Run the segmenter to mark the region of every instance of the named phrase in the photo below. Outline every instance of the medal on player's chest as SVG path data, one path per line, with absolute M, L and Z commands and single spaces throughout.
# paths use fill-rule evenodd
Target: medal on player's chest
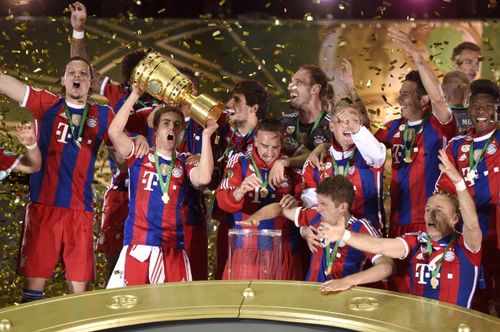
M 259 191 L 261 197 L 263 198 L 267 198 L 267 197 L 269 193 L 268 189 L 264 187 L 261 187 Z
M 161 198 L 164 203 L 164 204 L 168 204 L 169 200 L 169 196 L 168 193 L 163 193 Z
M 431 286 L 434 290 L 435 289 L 437 288 L 439 284 L 439 279 L 438 281 L 437 277 L 433 276 L 430 281 Z

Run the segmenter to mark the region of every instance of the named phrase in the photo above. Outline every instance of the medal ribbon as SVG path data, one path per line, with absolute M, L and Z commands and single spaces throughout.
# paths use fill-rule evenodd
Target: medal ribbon
M 87 116 L 88 112 L 88 105 L 86 102 L 84 109 L 83 114 L 81 117 L 79 124 L 79 128 L 77 136 L 75 133 L 74 126 L 71 116 L 71 112 L 70 114 L 67 104 L 65 103 L 64 107 L 64 111 L 68 121 L 70 128 L 71 133 L 75 142 L 80 142 L 82 136 L 83 130 Z
M 252 162 L 252 164 L 255 170 L 255 173 L 262 183 L 261 186 L 262 189 L 267 189 L 268 183 L 268 178 L 266 175 L 265 179 L 263 179 L 261 174 L 260 173 L 260 169 L 258 168 L 254 158 L 253 157 L 253 150 L 249 155 Z
M 417 135 L 426 121 L 425 117 L 420 124 L 415 128 L 415 133 L 410 142 L 408 142 L 408 138 L 409 128 L 410 130 L 408 123 L 405 124 L 403 135 L 404 157 L 404 158 L 408 160 L 411 159 L 412 152 L 415 139 Z
M 321 111 L 317 117 L 316 118 L 313 125 L 309 130 L 307 135 L 306 140 L 307 142 L 307 140 L 314 130 L 318 127 L 319 123 L 323 116 L 324 115 L 324 111 L 322 109 Z M 299 117 L 297 117 L 296 125 L 296 129 L 295 134 L 296 141 L 300 143 L 300 124 Z
M 345 178 L 347 174 L 347 172 L 353 159 L 354 155 L 356 151 L 356 148 L 354 148 L 351 155 L 348 160 L 346 166 L 345 166 L 341 175 L 343 175 Z M 332 161 L 332 163 L 334 167 L 334 174 L 332 175 L 336 175 L 339 174 L 339 167 L 336 161 L 332 152 L 330 150 L 330 154 Z
M 153 151 L 156 171 L 160 183 L 160 187 L 163 194 L 167 194 L 168 196 L 168 190 L 171 177 L 171 173 L 172 173 L 175 162 L 177 158 L 177 154 L 175 151 L 172 158 L 167 171 L 166 177 L 166 181 L 163 180 L 163 176 L 161 172 L 158 156 L 156 151 L 155 147 Z
M 328 244 L 328 248 L 324 248 L 325 252 L 326 250 L 327 265 L 327 271 L 326 269 L 325 273 L 327 276 L 329 271 L 331 273 L 333 265 L 335 260 L 339 245 L 341 241 L 342 240 L 339 240 L 335 242 L 335 247 L 334 245 L 333 252 Z M 351 215 L 349 215 L 349 217 L 345 220 L 344 225 L 345 228 L 347 228 Z
M 228 145 L 223 153 L 217 160 L 219 162 L 223 160 L 228 153 L 236 148 L 236 147 L 231 145 L 231 141 L 232 142 L 237 130 L 237 128 L 235 127 L 231 129 L 233 130 L 233 131 L 229 140 Z M 255 128 L 252 128 L 252 129 L 245 137 L 242 144 L 240 145 L 244 146 L 249 138 L 252 136 Z
M 496 129 L 495 130 L 489 138 L 486 143 L 483 147 L 481 151 L 477 161 L 474 160 L 474 150 L 473 145 L 474 141 L 472 139 L 469 146 L 469 161 L 470 167 L 469 172 L 474 172 L 477 168 L 478 165 L 482 159 L 487 148 L 495 135 Z
M 454 232 L 452 237 L 448 243 L 443 253 L 443 254 L 439 260 L 438 264 L 434 270 L 432 272 L 432 279 L 436 279 L 437 281 L 437 276 L 441 268 L 443 260 L 445 256 L 449 249 L 450 245 L 454 242 L 456 237 L 456 232 L 455 234 Z M 427 234 L 426 240 L 426 244 L 429 255 L 429 259 L 433 251 L 433 248 L 430 239 L 430 238 Z

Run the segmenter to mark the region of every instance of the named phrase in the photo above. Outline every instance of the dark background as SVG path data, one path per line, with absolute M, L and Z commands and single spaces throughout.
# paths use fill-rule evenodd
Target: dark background
M 424 19 L 455 18 L 459 19 L 474 18 L 498 18 L 500 14 L 498 0 L 356 0 L 204 0 L 87 0 L 82 1 L 87 8 L 90 15 L 94 15 L 98 17 L 116 17 L 133 15 L 139 17 L 178 18 L 198 18 L 205 15 L 212 18 L 238 18 L 247 17 L 264 18 L 275 17 L 291 19 L 303 19 L 305 15 L 309 13 L 316 19 L 407 19 L 411 17 L 418 19 Z M 66 6 L 74 1 L 52 0 L 0 0 L 2 16 L 15 15 L 52 16 L 61 16 Z

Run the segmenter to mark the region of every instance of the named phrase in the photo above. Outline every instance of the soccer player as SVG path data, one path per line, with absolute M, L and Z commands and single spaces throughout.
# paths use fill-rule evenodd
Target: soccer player
M 480 79 L 471 83 L 471 93 L 469 109 L 472 125 L 472 131 L 467 135 L 454 137 L 449 143 L 446 149 L 447 155 L 453 164 L 464 177 L 467 188 L 474 200 L 483 236 L 483 264 L 485 271 L 487 291 L 479 290 L 476 294 L 479 300 L 474 303 L 473 308 L 489 313 L 492 297 L 499 298 L 500 268 L 498 261 L 500 255 L 499 244 L 497 238 L 498 229 L 500 221 L 496 216 L 500 207 L 500 133 L 497 127 L 498 122 L 496 104 L 499 100 L 498 86 L 492 80 Z M 438 179 L 437 189 L 444 189 L 454 191 L 453 183 L 445 173 Z
M 35 131 L 31 124 L 32 123 L 24 124 L 19 123 L 16 127 L 16 132 L 19 142 L 27 148 L 27 155 L 17 155 L 9 151 L 0 148 L 0 181 L 3 181 L 12 171 L 30 173 L 38 172 L 40 170 L 42 159 L 40 150 L 37 144 Z
M 471 42 L 462 42 L 453 49 L 451 58 L 453 67 L 456 70 L 458 70 L 466 74 L 470 82 L 474 81 L 478 75 L 480 64 L 482 51 L 480 47 L 476 44 Z
M 466 133 L 470 128 L 472 124 L 470 118 L 469 111 L 465 105 L 467 104 L 470 92 L 469 87 L 469 80 L 466 74 L 458 70 L 456 71 L 452 71 L 446 74 L 443 78 L 442 87 L 445 98 L 457 121 L 458 133 Z
M 203 131 L 201 155 L 199 165 L 195 166 L 186 162 L 186 154 L 176 152 L 177 143 L 185 125 L 184 116 L 180 110 L 166 106 L 155 112 L 153 123 L 155 142 L 154 147 L 146 156 L 139 158 L 134 156 L 135 144 L 124 131 L 130 112 L 142 93 L 137 85 L 133 85 L 132 91 L 116 116 L 110 128 L 110 138 L 118 153 L 127 160 L 130 178 L 129 191 L 130 203 L 129 214 L 125 223 L 124 238 L 124 245 L 112 276 L 108 284 L 107 288 L 145 284 L 187 280 L 191 280 L 190 264 L 184 248 L 183 214 L 182 207 L 188 185 L 199 186 L 207 185 L 211 179 L 213 168 L 213 159 L 210 138 L 218 126 L 212 120 Z
M 91 184 L 94 177 L 94 167 L 99 147 L 102 141 L 107 139 L 107 129 L 113 117 L 113 113 L 109 107 L 87 102 L 92 74 L 90 64 L 84 59 L 76 57 L 67 62 L 61 82 L 64 88 L 64 96 L 57 96 L 47 91 L 29 87 L 11 76 L 0 74 L 0 91 L 27 108 L 35 118 L 39 135 L 39 142 L 42 158 L 42 169 L 30 176 L 30 191 L 31 203 L 28 205 L 22 244 L 19 271 L 24 278 L 23 302 L 43 298 L 43 291 L 46 280 L 50 278 L 59 258 L 63 260 L 70 293 L 82 292 L 86 290 L 87 284 L 93 277 L 94 272 L 93 249 L 93 205 Z
M 109 279 L 123 245 L 123 229 L 125 220 L 128 214 L 128 171 L 125 160 L 115 153 L 111 146 L 109 162 L 112 174 L 109 185 L 104 195 L 103 210 L 100 233 L 96 246 L 96 250 L 105 254 L 106 258 L 106 279 Z M 98 73 L 95 74 L 94 82 L 98 93 L 105 97 L 114 111 L 119 110 L 131 92 L 130 83 L 132 71 L 150 49 L 138 49 L 124 56 L 121 63 L 121 83 L 112 80 L 107 76 L 103 76 Z M 149 147 L 144 137 L 152 138 L 152 130 L 148 130 L 147 119 L 156 105 L 151 96 L 145 94 L 134 106 L 134 111 L 126 127 L 136 141 L 136 156 L 141 157 L 147 153 Z M 86 7 L 80 1 L 69 5 L 73 32 L 71 42 L 71 56 L 80 56 L 88 60 L 84 42 L 84 30 L 87 17 Z
M 410 293 L 421 296 L 463 306 L 469 308 L 476 286 L 481 256 L 481 243 L 482 235 L 477 216 L 474 202 L 468 191 L 464 180 L 447 156 L 443 149 L 438 154 L 441 162 L 439 169 L 447 175 L 455 185 L 458 197 L 448 192 L 437 192 L 428 199 L 425 210 L 426 231 L 405 234 L 394 239 L 390 238 L 377 238 L 346 230 L 340 223 L 335 226 L 324 223 L 319 235 L 331 241 L 342 241 L 348 245 L 357 249 L 394 258 L 404 259 L 408 266 L 408 272 L 410 280 Z M 455 229 L 461 215 L 463 222 L 463 232 L 459 233 Z
M 303 190 L 301 198 L 305 207 L 316 206 L 318 202 L 317 198 L 316 189 L 320 181 L 324 178 L 339 174 L 347 177 L 354 186 L 355 196 L 351 210 L 355 217 L 368 219 L 373 227 L 380 231 L 384 228 L 385 218 L 382 199 L 383 185 L 383 168 L 386 157 L 386 149 L 384 145 L 378 142 L 368 129 L 362 125 L 360 112 L 345 101 L 341 101 L 334 106 L 330 115 L 330 129 L 333 134 L 332 144 L 321 167 L 317 168 L 312 165 L 308 159 L 304 165 L 303 172 Z
M 281 201 L 284 196 L 289 204 L 296 203 L 292 196 L 295 195 L 295 184 L 297 180 L 293 178 L 293 172 L 287 169 L 286 180 L 276 185 L 270 185 L 269 180 L 269 173 L 275 161 L 282 156 L 283 127 L 278 120 L 262 120 L 258 126 L 253 149 L 245 153 L 238 153 L 229 160 L 224 174 L 224 179 L 218 188 L 216 198 L 221 209 L 231 214 L 233 220 L 242 220 L 262 207 L 268 204 Z M 263 221 L 257 229 L 278 229 L 282 231 L 282 272 L 281 279 L 288 280 L 303 280 L 301 262 L 296 241 L 298 234 L 298 230 L 283 219 L 278 217 Z M 243 255 L 236 250 L 233 260 L 231 279 L 238 279 L 242 272 Z M 223 276 L 227 278 L 227 266 Z M 260 275 L 256 273 L 253 277 L 258 279 Z M 236 225 L 231 225 L 238 229 L 243 227 Z
M 389 36 L 400 45 L 412 57 L 419 71 L 412 71 L 407 74 L 400 90 L 398 101 L 401 106 L 402 118 L 391 121 L 378 130 L 375 136 L 378 140 L 392 149 L 392 175 L 390 188 L 391 210 L 389 233 L 391 237 L 398 236 L 406 233 L 425 230 L 424 211 L 427 198 L 432 195 L 436 181 L 439 175 L 438 161 L 438 151 L 444 147 L 448 138 L 453 137 L 456 130 L 456 123 L 446 102 L 436 75 L 406 35 L 396 30 L 389 30 Z
M 381 236 L 380 232 L 373 228 L 368 220 L 355 218 L 350 210 L 355 198 L 354 187 L 346 177 L 341 175 L 333 175 L 322 180 L 317 187 L 318 205 L 312 208 L 288 207 L 277 204 L 268 205 L 252 215 L 247 220 L 237 223 L 243 225 L 259 225 L 262 219 L 271 218 L 281 214 L 285 217 L 294 222 L 297 227 L 310 227 L 318 234 L 320 224 L 336 225 L 340 228 L 349 230 L 353 232 L 366 234 L 367 236 L 377 238 Z M 317 241 L 316 243 L 309 243 L 309 247 L 312 252 L 310 266 L 305 280 L 325 282 L 320 289 L 324 293 L 349 289 L 356 285 L 377 282 L 390 276 L 394 271 L 394 264 L 392 260 L 383 256 L 361 251 L 347 245 L 343 241 L 321 242 Z M 362 272 L 362 266 L 366 259 L 370 259 L 374 266 Z
M 265 117 L 268 109 L 269 98 L 265 87 L 259 82 L 255 80 L 243 80 L 236 83 L 232 89 L 230 98 L 226 104 L 226 120 L 221 117 L 221 121 L 226 122 L 221 127 L 219 132 L 222 139 L 216 152 L 218 164 L 218 185 L 223 179 L 223 173 L 230 158 L 234 155 L 251 151 L 254 141 L 258 122 Z M 228 254 L 228 231 L 233 225 L 233 220 L 230 215 L 220 209 L 217 200 L 214 203 L 212 217 L 220 222 L 217 232 L 217 247 L 216 245 L 217 258 L 216 279 L 221 279 L 225 268 Z

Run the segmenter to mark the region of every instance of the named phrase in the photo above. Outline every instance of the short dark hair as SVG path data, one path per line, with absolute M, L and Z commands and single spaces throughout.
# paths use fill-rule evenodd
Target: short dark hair
M 355 193 L 354 192 L 354 188 L 352 184 L 345 176 L 339 175 L 334 175 L 326 178 L 320 182 L 316 190 L 316 194 L 326 196 L 334 202 L 336 206 L 344 202 L 348 203 L 349 209 L 350 209 L 354 200 Z
M 279 133 L 282 137 L 284 130 L 283 125 L 279 120 L 275 119 L 263 119 L 258 123 L 257 128 L 257 133 L 260 131 L 265 131 Z
M 319 97 L 322 99 L 326 97 L 329 92 L 328 84 L 328 78 L 324 71 L 318 66 L 313 64 L 305 64 L 299 68 L 305 70 L 309 73 L 312 85 L 313 84 L 320 84 L 321 88 L 320 89 Z M 332 86 L 331 92 L 333 93 L 333 88 Z
M 499 91 L 498 87 L 493 81 L 486 79 L 477 79 L 470 84 L 471 97 L 478 94 L 484 94 L 492 96 L 496 103 L 497 100 L 498 102 L 499 96 Z
M 131 78 L 132 72 L 140 61 L 153 49 L 150 48 L 141 48 L 133 51 L 125 55 L 122 60 L 121 65 L 121 84 L 124 86 L 128 86 Z
M 426 91 L 421 79 L 419 72 L 415 70 L 413 70 L 407 73 L 405 77 L 405 81 L 407 81 L 414 82 L 417 86 L 417 95 L 420 97 L 427 95 L 427 91 Z
M 176 113 L 180 118 L 183 126 L 184 128 L 184 115 L 181 110 L 177 108 L 169 106 L 165 106 L 160 108 L 155 112 L 153 119 L 153 127 L 154 131 L 156 131 L 159 125 L 160 120 L 162 115 L 168 113 Z
M 481 53 L 482 51 L 480 47 L 476 44 L 471 42 L 462 42 L 453 49 L 452 54 L 452 61 L 459 60 L 459 55 L 465 50 L 469 50 Z
M 268 108 L 269 101 L 269 97 L 267 92 L 264 86 L 259 82 L 255 80 L 242 80 L 237 82 L 236 82 L 231 92 L 232 94 L 236 93 L 240 93 L 244 95 L 246 100 L 246 104 L 251 107 L 258 104 L 258 109 L 256 115 L 259 120 L 265 118 Z
M 189 69 L 190 68 L 180 67 L 182 68 L 178 68 L 179 72 L 185 76 L 192 82 L 193 86 L 193 88 L 197 90 L 199 93 L 200 89 L 200 81 L 193 70 Z

